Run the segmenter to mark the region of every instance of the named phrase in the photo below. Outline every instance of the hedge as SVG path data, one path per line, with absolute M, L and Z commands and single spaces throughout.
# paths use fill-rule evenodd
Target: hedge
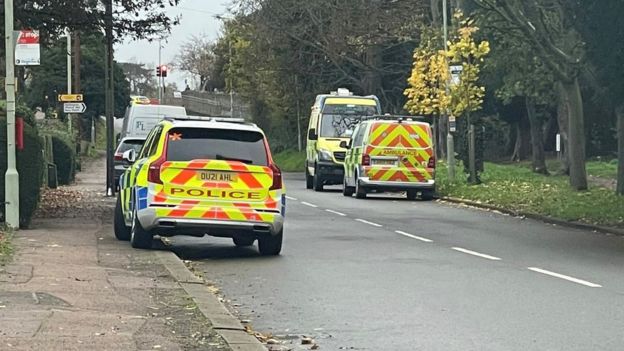
M 63 138 L 55 135 L 52 136 L 53 152 L 53 160 L 57 168 L 57 176 L 59 184 L 63 185 L 67 185 L 72 183 L 75 177 L 76 169 L 76 153 L 73 145 Z
M 20 189 L 20 227 L 28 227 L 39 202 L 44 166 L 42 151 L 43 147 L 36 128 L 25 122 L 24 127 L 24 149 L 17 152 L 17 167 L 19 175 Z M 4 201 L 5 193 L 4 175 L 6 171 L 6 119 L 3 114 L 0 118 L 0 200 Z M 2 220 L 4 220 L 4 205 L 0 210 L 2 214 Z

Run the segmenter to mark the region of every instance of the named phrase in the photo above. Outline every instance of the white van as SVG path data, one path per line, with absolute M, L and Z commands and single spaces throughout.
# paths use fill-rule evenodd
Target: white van
M 128 137 L 146 137 L 153 127 L 164 118 L 169 117 L 173 118 L 186 117 L 188 116 L 184 107 L 164 105 L 153 105 L 133 104 L 126 109 L 120 139 Z

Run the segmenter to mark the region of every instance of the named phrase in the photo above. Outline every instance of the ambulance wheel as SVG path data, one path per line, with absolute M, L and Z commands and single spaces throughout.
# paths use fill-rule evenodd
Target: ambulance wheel
M 415 200 L 417 197 L 418 191 L 414 190 L 407 190 L 407 199 L 410 200 Z
M 233 240 L 234 244 L 238 247 L 246 247 L 251 246 L 253 245 L 255 240 L 254 238 L 240 237 L 235 237 L 237 238 L 233 238 Z
M 342 192 L 345 197 L 351 197 L 353 194 L 355 190 L 354 187 L 348 186 L 346 176 L 343 180 L 343 192 Z
M 359 180 L 356 180 L 355 195 L 357 199 L 365 199 L 367 195 L 366 191 L 361 185 Z
M 314 191 L 320 192 L 323 191 L 323 181 L 321 178 L 319 174 L 318 169 L 315 168 L 315 173 L 313 177 L 313 187 Z
M 118 240 L 125 241 L 129 241 L 131 234 L 131 228 L 125 225 L 123 214 L 121 207 L 121 198 L 118 196 L 115 208 L 114 217 L 114 232 L 115 236 Z
M 280 254 L 282 246 L 283 236 L 283 229 L 276 235 L 267 234 L 258 238 L 258 246 L 260 254 L 264 256 L 275 256 Z
M 144 249 L 152 249 L 153 236 L 150 232 L 144 229 L 139 221 L 136 209 L 134 209 L 133 214 L 132 226 L 130 239 L 130 243 L 133 248 Z
M 421 200 L 428 201 L 430 201 L 434 199 L 434 190 L 423 190 L 421 193 Z
M 306 165 L 305 175 L 306 183 L 306 189 L 312 189 L 313 187 L 313 178 L 309 173 L 309 172 Z

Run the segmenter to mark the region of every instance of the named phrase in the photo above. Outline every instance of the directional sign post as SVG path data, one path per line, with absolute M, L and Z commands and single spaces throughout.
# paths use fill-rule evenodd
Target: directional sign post
M 64 103 L 63 105 L 63 109 L 64 113 L 71 114 L 81 114 L 85 112 L 87 108 L 86 104 L 81 102 L 77 102 L 79 103 Z
M 80 102 L 84 101 L 83 99 L 83 95 L 81 94 L 61 94 L 59 95 L 58 96 L 58 101 L 61 102 Z

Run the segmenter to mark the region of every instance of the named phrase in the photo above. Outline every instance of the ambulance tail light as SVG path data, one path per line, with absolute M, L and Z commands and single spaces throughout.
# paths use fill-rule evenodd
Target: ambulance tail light
M 163 184 L 163 183 L 160 177 L 161 166 L 165 163 L 166 159 L 163 155 L 156 160 L 150 164 L 148 171 L 148 182 L 153 183 L 159 184 Z
M 283 188 L 282 172 L 281 171 L 278 166 L 272 163 L 269 167 L 272 171 L 273 175 L 273 182 L 270 188 L 270 190 L 278 190 Z
M 371 159 L 369 154 L 363 154 L 362 157 L 362 165 L 365 166 L 370 166 L 371 164 Z
M 435 156 L 431 156 L 429 160 L 428 159 L 428 163 L 427 167 L 430 168 L 435 168 L 436 166 L 436 161 Z

